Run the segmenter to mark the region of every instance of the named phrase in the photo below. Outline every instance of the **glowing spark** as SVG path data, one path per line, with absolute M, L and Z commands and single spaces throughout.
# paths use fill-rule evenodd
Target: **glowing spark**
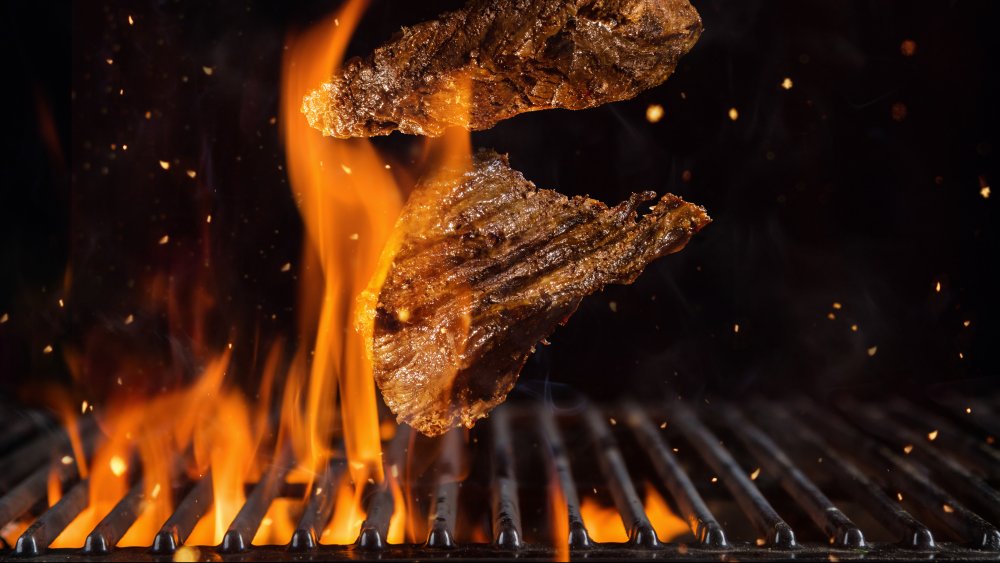
M 713 483 L 713 484 L 718 482 L 718 478 L 716 477 L 712 477 L 710 481 Z
M 58 299 L 58 304 L 60 308 L 64 308 L 64 303 L 63 299 Z
M 89 404 L 87 400 L 83 400 L 81 406 L 81 413 L 86 413 L 87 409 L 88 411 Z
M 112 65 L 114 61 L 110 58 L 109 58 L 104 61 L 109 65 Z
M 761 472 L 761 468 L 757 467 L 750 475 L 750 479 L 755 481 L 759 476 Z
M 929 433 L 928 434 L 927 436 L 930 441 L 935 441 L 938 436 L 939 432 L 938 430 L 934 430 Z
M 169 241 L 169 235 L 164 235 L 159 239 L 158 244 L 163 245 L 167 244 Z
M 281 272 L 286 272 L 290 271 L 291 267 L 291 266 L 290 262 L 286 262 L 281 268 Z
M 856 324 L 852 324 L 850 328 L 852 332 L 857 332 L 858 330 L 858 325 Z
M 126 144 L 122 144 L 122 149 L 123 151 L 127 151 L 128 149 L 128 145 Z
M 127 18 L 129 25 L 134 25 L 134 20 L 132 16 L 128 14 Z
M 167 161 L 161 160 L 159 162 L 160 167 L 164 170 L 169 170 L 171 164 Z
M 124 324 L 128 325 L 133 323 L 134 321 L 134 316 L 133 314 L 129 314 L 124 320 Z
M 651 123 L 655 123 L 659 122 L 662 118 L 664 114 L 664 109 L 662 105 L 658 104 L 652 104 L 647 107 L 646 112 L 646 117 L 647 121 Z
M 971 407 L 966 407 L 965 409 L 965 413 L 967 414 L 971 414 L 972 410 Z
M 152 116 L 151 111 L 146 111 L 144 115 L 145 119 L 149 120 Z
M 891 107 L 891 116 L 894 121 L 900 122 L 906 119 L 908 112 L 908 108 L 904 103 L 900 102 L 895 102 Z
M 872 346 L 867 349 L 868 356 L 873 357 L 877 352 L 877 346 Z
M 909 454 L 913 451 L 914 447 L 912 444 L 908 444 L 903 447 L 903 450 L 905 454 Z
M 160 483 L 156 483 L 150 493 L 151 498 L 156 499 L 159 495 L 161 491 L 161 487 Z
M 109 461 L 109 467 L 114 475 L 118 477 L 122 476 L 127 470 L 127 465 L 125 461 L 120 457 L 116 455 L 112 457 Z
M 121 377 L 117 377 L 116 379 L 116 383 L 118 386 L 122 386 L 123 385 L 123 381 Z
M 791 78 L 789 77 L 785 77 L 781 83 L 781 87 L 785 90 L 790 90 L 793 86 L 793 82 Z
M 958 355 L 959 359 L 964 359 L 964 354 L 961 352 L 959 352 Z
M 943 504 L 942 508 L 945 513 L 952 513 L 954 512 L 954 508 L 947 504 Z
M 46 345 L 43 349 L 43 353 L 45 354 L 49 354 L 53 351 L 53 347 L 50 345 Z
M 617 422 L 615 418 L 611 417 L 609 420 L 610 424 L 613 426 L 617 425 Z
M 60 460 L 63 465 L 71 465 L 74 461 L 73 457 L 69 456 L 70 455 L 65 455 Z
M 615 301 L 611 301 L 608 303 L 609 309 L 613 312 L 617 312 L 618 306 L 617 308 L 617 304 Z
M 209 225 L 212 221 L 212 217 L 210 214 L 206 216 L 206 223 L 209 223 Z
M 205 75 L 212 76 L 214 72 L 214 68 L 209 66 L 203 66 L 202 69 Z
M 359 240 L 359 233 L 352 233 L 349 237 L 348 236 L 349 240 L 355 241 Z
M 411 315 L 410 311 L 407 309 L 400 309 L 397 313 L 398 320 L 402 322 L 406 322 L 410 319 Z
M 757 538 L 755 541 L 756 545 L 759 546 L 763 546 L 766 544 L 766 540 L 763 538 Z
M 187 170 L 186 173 L 188 177 L 193 179 L 197 176 L 196 171 L 192 170 Z
M 897 497 L 898 501 L 902 502 L 903 501 L 903 497 L 902 493 L 898 492 L 897 493 Z
M 3 313 L 5 314 L 0 315 L 0 324 L 3 324 L 9 321 L 9 314 L 7 313 Z
M 941 282 L 939 281 L 937 281 L 935 285 L 935 292 L 938 292 L 938 294 L 941 290 Z
M 827 314 L 827 318 L 830 320 L 834 320 L 836 319 L 836 315 L 832 312 L 831 312 Z
M 735 107 L 731 107 L 728 112 L 728 116 L 730 120 L 735 122 L 739 117 L 739 113 L 737 109 Z
M 838 302 L 834 302 L 832 305 L 833 309 L 838 310 L 842 309 L 842 304 Z
M 980 195 L 985 199 L 989 199 L 991 191 L 989 186 L 983 186 L 980 191 Z
M 900 50 L 903 56 L 909 57 L 913 56 L 916 52 L 917 46 L 916 42 L 910 39 L 905 39 L 900 45 Z
M 345 164 L 341 164 L 341 167 L 344 172 L 349 175 L 352 174 L 352 169 L 346 165 Z
M 666 429 L 667 427 L 667 422 L 664 422 L 659 425 L 660 429 Z
M 964 327 L 968 327 L 971 325 L 971 321 L 970 320 L 966 320 L 962 322 Z
M 733 329 L 734 333 L 739 333 L 740 329 L 740 325 L 737 323 L 736 325 L 735 323 Z

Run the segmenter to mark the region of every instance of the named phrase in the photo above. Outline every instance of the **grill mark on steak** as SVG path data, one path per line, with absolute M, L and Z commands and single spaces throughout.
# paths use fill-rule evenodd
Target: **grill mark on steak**
M 506 398 L 533 347 L 573 314 L 583 297 L 611 283 L 631 283 L 653 259 L 680 250 L 695 233 L 710 221 L 703 209 L 668 193 L 640 218 L 636 207 L 656 197 L 652 191 L 634 194 L 613 208 L 587 197 L 568 198 L 551 190 L 540 190 L 509 166 L 506 158 L 492 151 L 479 151 L 468 171 L 445 171 L 440 180 L 425 180 L 414 190 L 395 228 L 398 243 L 381 258 L 386 278 L 362 294 L 358 325 L 370 340 L 374 375 L 387 403 L 400 420 L 428 435 L 438 435 L 458 425 L 470 427 Z
M 463 8 L 404 29 L 364 58 L 350 59 L 329 81 L 305 96 L 302 109 L 312 126 L 327 135 L 343 138 L 385 135 L 397 130 L 410 135 L 440 136 L 448 126 L 461 126 L 473 130 L 486 129 L 505 119 L 524 112 L 556 108 L 583 109 L 630 98 L 666 80 L 700 36 L 702 26 L 699 15 L 687 0 L 470 0 Z

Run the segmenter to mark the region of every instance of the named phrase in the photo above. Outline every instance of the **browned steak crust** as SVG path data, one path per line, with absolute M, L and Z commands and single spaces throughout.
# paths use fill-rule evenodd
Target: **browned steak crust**
M 426 434 L 434 436 L 458 425 L 471 426 L 506 398 L 533 347 L 573 313 L 583 297 L 610 283 L 631 283 L 653 259 L 679 250 L 710 220 L 703 209 L 668 193 L 640 218 L 636 207 L 656 197 L 654 192 L 637 193 L 613 208 L 587 197 L 568 198 L 556 192 L 539 189 L 508 165 L 507 159 L 492 151 L 479 151 L 469 171 L 446 180 L 422 182 L 410 198 L 396 226 L 396 242 L 383 282 L 363 295 L 359 324 L 372 338 L 373 373 L 387 403 L 399 419 Z
M 365 58 L 348 61 L 332 79 L 304 97 L 303 110 L 312 126 L 327 135 L 343 138 L 384 135 L 396 130 L 409 134 L 439 136 L 450 125 L 481 131 L 519 113 L 552 108 L 583 109 L 630 98 L 666 80 L 697 40 L 702 29 L 700 17 L 687 0 L 470 0 L 466 7 L 405 29 Z

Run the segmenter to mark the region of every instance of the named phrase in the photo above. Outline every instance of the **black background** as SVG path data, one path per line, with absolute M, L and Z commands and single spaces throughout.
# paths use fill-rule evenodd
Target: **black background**
M 569 388 L 601 399 L 629 390 L 645 395 L 671 388 L 690 396 L 780 392 L 929 395 L 951 387 L 995 389 L 998 370 L 997 192 L 984 199 L 980 189 L 996 179 L 997 87 L 995 76 L 997 3 L 821 0 L 697 1 L 706 32 L 668 82 L 629 101 L 581 112 L 555 111 L 525 114 L 473 136 L 473 144 L 509 153 L 513 165 L 540 186 L 617 202 L 638 189 L 674 192 L 707 208 L 714 220 L 682 253 L 658 261 L 632 286 L 611 288 L 586 300 L 575 318 L 528 362 L 520 386 L 531 395 Z M 279 335 L 293 335 L 302 226 L 288 188 L 278 124 L 281 59 L 285 35 L 329 14 L 339 2 L 163 2 L 4 4 L 5 89 L 11 94 L 0 176 L 0 316 L 0 381 L 7 396 L 38 381 L 66 379 L 66 352 L 87 351 L 86 387 L 104 387 L 117 372 L 152 387 L 189 377 L 197 361 L 191 332 L 171 330 L 163 313 L 145 306 L 150 280 L 161 275 L 179 304 L 193 302 L 193 280 L 209 280 L 214 312 L 205 332 L 215 348 L 231 339 L 258 344 L 241 348 L 233 375 L 253 387 L 255 354 Z M 358 30 L 350 52 L 363 54 L 400 28 L 458 3 L 374 0 Z M 375 143 L 404 162 L 417 143 L 396 134 Z M 666 108 L 660 123 L 647 123 L 644 109 L 654 102 Z M 917 45 L 912 57 L 901 52 L 904 39 Z

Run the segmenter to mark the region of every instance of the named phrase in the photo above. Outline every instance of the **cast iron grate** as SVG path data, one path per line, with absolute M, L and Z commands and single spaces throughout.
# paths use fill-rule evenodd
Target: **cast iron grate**
M 408 477 L 416 511 L 428 522 L 408 544 L 390 545 L 386 540 L 395 501 L 389 486 L 369 486 L 365 495 L 366 516 L 352 545 L 325 545 L 319 541 L 334 512 L 334 492 L 347 471 L 344 460 L 333 459 L 309 491 L 285 480 L 291 459 L 278 457 L 259 482 L 248 484 L 246 501 L 218 546 L 198 547 L 198 556 L 215 560 L 448 558 L 595 559 L 756 559 L 797 558 L 902 560 L 931 557 L 938 559 L 1000 558 L 1000 448 L 1000 403 L 986 399 L 953 398 L 921 406 L 899 399 L 876 403 L 844 402 L 828 408 L 804 398 L 788 401 L 759 400 L 693 407 L 681 401 L 649 405 L 629 401 L 606 407 L 586 403 L 566 408 L 518 401 L 500 408 L 473 433 L 454 431 L 432 441 L 401 427 L 385 445 L 386 472 L 410 471 L 416 455 L 428 469 Z M 32 522 L 14 542 L 0 546 L 0 560 L 70 560 L 85 554 L 96 560 L 171 560 L 212 504 L 211 476 L 179 485 L 177 507 L 147 548 L 114 547 L 140 515 L 144 492 L 139 480 L 76 549 L 48 549 L 51 542 L 88 505 L 88 481 L 79 479 L 74 464 L 52 464 L 52 456 L 72 453 L 68 438 L 52 421 L 36 413 L 8 409 L 0 412 L 0 529 L 16 522 Z M 300 500 L 302 512 L 288 545 L 254 546 L 252 541 L 271 505 L 279 496 Z M 603 499 L 620 517 L 628 536 L 625 542 L 599 542 L 592 538 L 581 498 Z M 662 492 L 674 513 L 688 523 L 689 531 L 673 538 L 659 538 L 639 492 L 650 487 Z M 50 508 L 45 504 L 48 482 L 57 478 L 67 492 Z M 86 417 L 80 425 L 86 451 L 100 434 Z

